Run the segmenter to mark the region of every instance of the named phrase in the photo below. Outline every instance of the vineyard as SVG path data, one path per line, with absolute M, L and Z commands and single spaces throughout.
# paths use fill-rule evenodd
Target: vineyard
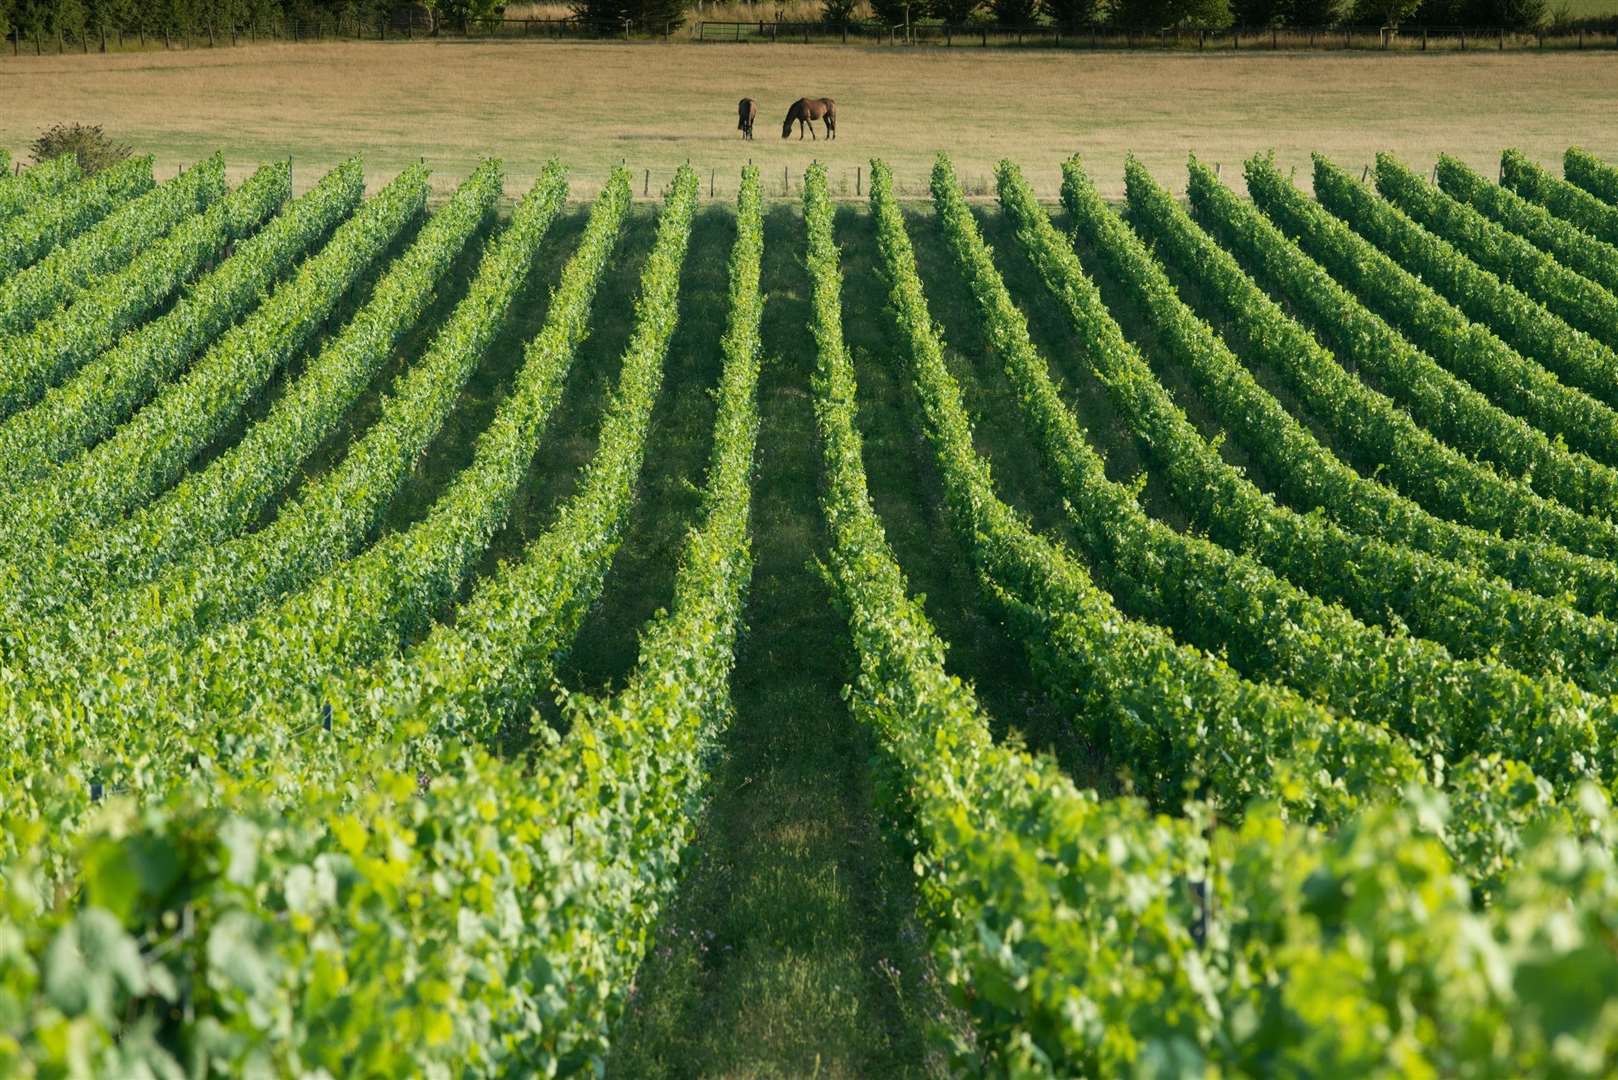
M 751 164 L 730 206 L 684 166 L 653 202 L 624 167 L 570 202 L 568 170 L 553 160 L 511 206 L 501 162 L 487 159 L 441 200 L 421 163 L 368 190 L 358 158 L 294 190 L 290 162 L 264 164 L 232 188 L 219 154 L 156 184 L 149 156 L 83 176 L 70 158 L 0 176 L 0 1074 L 24 1077 L 642 1075 L 751 1074 L 712 1046 L 776 985 L 811 1051 L 777 1069 L 820 1072 L 823 1031 L 868 1032 L 880 1055 L 825 1062 L 825 1074 L 1611 1076 L 1618 1068 L 1618 293 L 1618 168 L 1574 147 L 1559 174 L 1507 150 L 1497 182 L 1444 155 L 1429 174 L 1388 154 L 1351 169 L 1317 155 L 1308 195 L 1267 155 L 1245 162 L 1245 195 L 1193 157 L 1183 197 L 1131 159 L 1122 206 L 1107 203 L 1077 157 L 1062 165 L 1061 206 L 1042 205 L 1016 163 L 1000 163 L 989 199 L 969 199 L 947 156 L 936 159 L 929 201 L 900 201 L 890 168 L 871 162 L 868 199 L 835 201 L 822 164 L 801 177 L 801 200 L 769 202 Z M 814 958 L 771 984 L 760 946 Z

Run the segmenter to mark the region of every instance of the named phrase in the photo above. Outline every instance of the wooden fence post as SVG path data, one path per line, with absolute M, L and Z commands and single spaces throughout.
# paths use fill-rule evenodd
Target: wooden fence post
M 645 171 L 643 186 L 643 196 L 649 196 L 649 167 Z
M 783 164 L 783 195 L 790 195 L 790 187 L 789 174 L 787 166 Z
M 856 165 L 856 195 L 859 196 L 862 194 L 862 177 L 861 168 L 863 167 Z

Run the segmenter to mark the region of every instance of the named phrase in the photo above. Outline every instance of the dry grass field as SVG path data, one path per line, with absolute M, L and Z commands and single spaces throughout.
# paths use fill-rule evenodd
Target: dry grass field
M 302 185 L 349 153 L 362 152 L 374 182 L 425 153 L 446 186 L 467 173 L 482 153 L 501 154 L 516 187 L 553 154 L 571 165 L 576 196 L 588 196 L 609 165 L 624 160 L 655 188 L 684 160 L 717 174 L 716 195 L 731 198 L 738 166 L 750 158 L 763 165 L 775 195 L 818 154 L 853 195 L 856 168 L 878 155 L 892 163 L 903 190 L 919 193 L 936 150 L 949 150 L 968 184 L 986 185 L 995 160 L 1016 158 L 1045 194 L 1054 195 L 1060 159 L 1079 149 L 1096 175 L 1117 190 L 1125 153 L 1133 151 L 1165 179 L 1178 178 L 1188 150 L 1229 169 L 1254 150 L 1271 147 L 1302 176 L 1314 148 L 1354 166 L 1386 147 L 1424 168 L 1441 148 L 1491 172 L 1502 145 L 1549 161 L 1571 142 L 1617 157 L 1618 86 L 1611 54 L 1332 55 L 1296 53 L 1195 56 L 994 49 L 986 52 L 817 46 L 401 43 L 278 45 L 166 53 L 0 58 L 0 144 L 22 158 L 31 137 L 56 120 L 91 121 L 157 157 L 162 173 L 223 147 L 238 171 L 263 158 L 292 155 Z M 842 127 L 836 143 L 782 142 L 779 125 L 787 103 L 803 94 L 835 96 Z M 745 94 L 763 104 L 755 142 L 745 145 L 735 131 L 735 101 Z

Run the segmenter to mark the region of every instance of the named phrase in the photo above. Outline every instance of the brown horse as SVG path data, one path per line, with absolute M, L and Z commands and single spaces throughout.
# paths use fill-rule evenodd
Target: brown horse
M 756 101 L 751 98 L 744 98 L 740 100 L 738 109 L 739 115 L 738 128 L 743 134 L 743 138 L 749 140 L 753 139 L 753 129 L 758 110 Z
M 783 125 L 782 138 L 788 138 L 795 120 L 799 125 L 800 142 L 806 127 L 812 139 L 816 138 L 813 121 L 823 119 L 828 139 L 836 139 L 836 106 L 834 100 L 829 98 L 812 99 L 808 98 L 801 98 L 790 107 Z

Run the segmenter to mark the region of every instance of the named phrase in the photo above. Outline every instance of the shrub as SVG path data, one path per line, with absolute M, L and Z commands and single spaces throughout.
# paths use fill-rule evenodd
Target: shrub
M 75 155 L 84 175 L 90 175 L 126 159 L 132 153 L 129 145 L 116 143 L 105 134 L 100 125 L 72 124 L 56 124 L 42 134 L 31 146 L 32 158 L 36 164 L 70 154 Z

